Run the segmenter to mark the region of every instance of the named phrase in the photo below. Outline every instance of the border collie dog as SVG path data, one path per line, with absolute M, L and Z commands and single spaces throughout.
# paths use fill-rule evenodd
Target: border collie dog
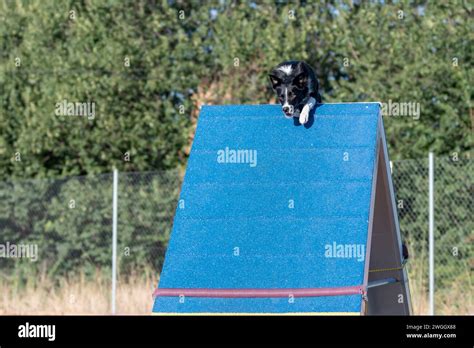
M 322 102 L 319 92 L 319 84 L 313 69 L 309 65 L 302 61 L 287 61 L 281 63 L 272 70 L 269 75 L 273 90 L 277 93 L 278 100 L 282 105 L 283 112 L 287 118 L 298 117 L 300 124 L 304 124 L 308 122 L 310 112 L 315 105 Z

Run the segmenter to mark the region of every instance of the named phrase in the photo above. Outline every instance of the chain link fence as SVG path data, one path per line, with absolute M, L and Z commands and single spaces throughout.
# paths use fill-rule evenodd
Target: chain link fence
M 150 313 L 152 304 L 152 294 L 158 283 L 158 276 L 161 271 L 165 253 L 172 226 L 174 213 L 178 201 L 182 175 L 176 170 L 159 173 L 155 172 L 143 173 L 121 173 L 118 177 L 118 202 L 117 251 L 118 277 L 117 284 L 117 313 Z
M 0 182 L 0 314 L 106 314 L 111 312 L 112 218 L 113 173 L 94 176 L 74 177 L 56 180 L 24 180 Z M 181 176 L 177 169 L 159 172 L 121 173 L 118 180 L 117 297 L 117 313 L 150 313 L 152 304 L 151 294 L 157 283 L 171 229 L 174 211 L 178 198 Z
M 112 211 L 111 201 L 112 193 L 112 176 L 107 174 L 87 177 L 77 177 L 55 180 L 25 180 L 0 182 L 0 290 L 0 314 L 17 313 L 22 314 L 57 313 L 86 313 L 92 306 L 107 313 L 107 299 L 103 290 L 107 285 L 106 279 L 110 279 L 110 258 Z M 97 279 L 93 287 L 89 279 Z
M 57 180 L 29 180 L 0 182 L 0 314 L 107 314 L 111 311 L 112 212 L 113 174 L 76 177 Z M 118 173 L 117 282 L 116 306 L 118 314 L 150 314 L 152 303 L 152 293 L 157 284 L 171 230 L 174 212 L 178 199 L 182 175 L 177 169 L 163 172 Z M 473 299 L 472 272 L 474 265 L 473 234 L 474 226 L 472 216 L 473 205 L 472 162 L 467 160 L 436 159 L 435 177 L 435 302 L 437 314 L 473 314 Z M 391 163 L 402 236 L 410 251 L 408 269 L 414 314 L 428 314 L 428 159 L 396 161 Z
M 435 223 L 434 236 L 434 273 L 435 277 L 434 292 L 434 300 L 435 314 L 474 314 L 474 292 L 472 275 L 474 266 L 474 220 L 472 216 L 474 206 L 473 167 L 471 160 L 436 158 L 434 168 L 434 219 Z M 428 158 L 420 160 L 405 160 L 392 162 L 392 177 L 395 188 L 398 212 L 402 237 L 408 246 L 410 258 L 407 266 L 409 277 L 414 314 L 429 314 L 429 293 L 429 237 L 428 233 L 429 179 Z

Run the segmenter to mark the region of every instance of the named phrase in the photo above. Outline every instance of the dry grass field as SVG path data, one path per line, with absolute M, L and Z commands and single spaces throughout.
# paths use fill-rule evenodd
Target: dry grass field
M 435 288 L 435 314 L 442 315 L 474 315 L 474 288 L 471 280 L 472 276 L 467 269 L 465 274 L 459 277 L 458 281 L 452 283 L 449 287 L 443 288 Z M 415 315 L 427 315 L 429 311 L 428 273 L 425 268 L 425 263 L 417 263 L 411 262 L 408 267 L 409 282 L 412 304 L 412 310 Z
M 110 280 L 98 272 L 91 280 L 82 275 L 74 279 L 64 280 L 58 285 L 54 285 L 44 277 L 40 277 L 26 284 L 19 285 L 4 280 L 0 282 L 0 315 L 14 314 L 25 315 L 97 315 L 110 314 Z M 129 276 L 127 281 L 121 281 L 120 275 L 117 287 L 117 314 L 126 315 L 150 315 L 152 305 L 152 293 L 157 283 L 157 277 L 151 270 L 138 275 Z M 474 313 L 474 300 L 472 294 L 472 285 L 458 283 L 447 289 L 440 289 L 436 294 L 436 314 L 453 315 L 466 315 Z M 428 292 L 415 267 L 410 274 L 410 287 L 414 314 L 428 314 Z
M 59 285 L 55 285 L 46 279 L 42 279 L 19 286 L 9 284 L 4 281 L 0 282 L 0 315 L 12 314 L 25 315 L 102 315 L 111 313 L 110 299 L 111 295 L 111 281 L 98 272 L 92 280 L 82 276 L 72 279 L 61 281 Z M 152 303 L 152 294 L 157 282 L 157 277 L 148 272 L 139 276 L 135 275 L 128 278 L 127 282 L 120 282 L 120 276 L 117 285 L 117 299 L 116 304 L 117 314 L 130 315 L 147 315 L 151 313 Z

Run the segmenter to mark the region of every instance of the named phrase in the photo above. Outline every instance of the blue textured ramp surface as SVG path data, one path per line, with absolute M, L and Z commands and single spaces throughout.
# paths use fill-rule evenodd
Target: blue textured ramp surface
M 173 229 L 159 283 L 159 288 L 259 288 L 263 289 L 294 288 L 318 288 L 355 286 L 363 284 L 366 250 L 380 108 L 378 103 L 324 104 L 317 107 L 312 125 L 305 127 L 285 118 L 279 105 L 203 106 L 201 113 L 174 221 Z M 286 298 L 186 298 L 184 302 L 177 297 L 156 297 L 153 309 L 154 313 L 236 313 L 361 312 L 361 295 L 295 298 L 293 303 Z

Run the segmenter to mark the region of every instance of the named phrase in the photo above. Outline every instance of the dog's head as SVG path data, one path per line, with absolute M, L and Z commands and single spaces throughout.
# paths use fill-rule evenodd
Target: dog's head
M 293 117 L 298 109 L 298 108 L 307 98 L 309 94 L 309 73 L 304 63 L 300 61 L 301 62 L 288 62 L 282 63 L 273 69 L 269 75 L 273 89 L 277 94 L 278 99 L 282 106 L 284 114 L 288 117 Z

